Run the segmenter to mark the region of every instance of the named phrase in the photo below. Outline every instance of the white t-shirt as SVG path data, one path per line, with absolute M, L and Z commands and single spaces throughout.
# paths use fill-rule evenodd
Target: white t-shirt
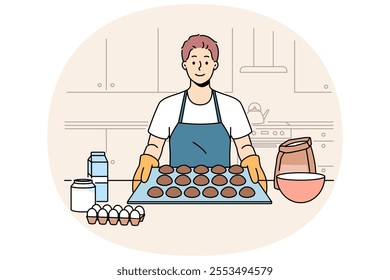
M 156 109 L 149 128 L 149 133 L 159 138 L 167 139 L 172 133 L 179 121 L 180 112 L 182 104 L 184 92 L 182 92 L 169 96 L 162 100 L 161 100 Z M 216 92 L 217 100 L 220 112 L 222 122 L 230 136 L 234 139 L 243 137 L 251 133 L 252 131 L 245 112 L 240 101 L 228 95 L 222 93 Z M 198 105 L 191 102 L 187 95 L 182 123 L 197 124 L 218 123 L 213 96 L 208 103 L 202 105 Z

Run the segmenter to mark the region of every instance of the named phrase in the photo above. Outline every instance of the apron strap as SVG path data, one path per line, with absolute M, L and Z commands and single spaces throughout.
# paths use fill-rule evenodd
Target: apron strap
M 212 94 L 214 99 L 214 103 L 217 116 L 217 120 L 219 124 L 220 123 L 222 122 L 220 112 L 218 103 L 216 93 L 213 89 Z
M 180 112 L 179 119 L 178 123 L 182 123 L 184 113 L 185 105 L 188 93 L 187 92 L 186 90 L 183 95 L 183 98 L 181 107 Z
M 213 89 L 212 91 L 212 95 L 214 100 L 215 109 L 217 117 L 218 124 L 222 122 L 220 112 L 218 103 L 216 93 Z M 184 112 L 186 101 L 188 93 L 186 90 L 183 95 L 182 105 L 181 106 L 179 118 L 179 123 L 182 123 Z

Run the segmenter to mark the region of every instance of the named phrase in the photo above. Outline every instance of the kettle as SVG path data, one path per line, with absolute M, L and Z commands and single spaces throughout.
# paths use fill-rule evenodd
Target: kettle
M 269 112 L 269 109 L 266 110 L 263 115 L 261 107 L 259 103 L 253 102 L 255 103 L 251 103 L 248 107 L 248 110 L 247 115 L 249 120 L 251 124 L 263 124 Z

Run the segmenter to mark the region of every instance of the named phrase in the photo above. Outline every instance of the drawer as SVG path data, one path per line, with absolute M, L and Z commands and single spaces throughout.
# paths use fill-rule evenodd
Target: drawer
M 292 137 L 294 138 L 303 137 L 307 136 L 312 138 L 312 140 L 334 140 L 335 138 L 335 133 L 333 128 L 325 128 L 323 129 L 293 129 L 292 133 Z
M 330 156 L 334 155 L 336 147 L 335 142 L 332 140 L 323 140 L 321 141 L 312 139 L 312 148 L 315 155 L 324 155 Z
M 325 164 L 327 163 L 321 164 L 323 163 L 318 163 L 316 167 L 318 173 L 324 174 L 327 180 L 328 179 L 335 179 L 336 173 L 336 169 L 334 165 L 330 164 Z

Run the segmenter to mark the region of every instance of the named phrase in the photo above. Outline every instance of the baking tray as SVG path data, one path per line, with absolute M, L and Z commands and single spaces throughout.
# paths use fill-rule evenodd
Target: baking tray
M 212 184 L 211 179 L 217 174 L 210 172 L 203 174 L 209 178 L 210 183 L 205 186 L 199 186 L 192 183 L 186 186 L 179 186 L 174 183 L 175 178 L 182 174 L 180 174 L 175 171 L 169 175 L 173 180 L 172 185 L 166 186 L 159 186 L 164 192 L 162 196 L 158 198 L 152 198 L 148 196 L 147 191 L 154 186 L 158 186 L 156 182 L 157 178 L 162 175 L 159 171 L 159 168 L 152 168 L 151 174 L 149 180 L 145 183 L 141 183 L 134 193 L 133 193 L 128 200 L 128 204 L 271 204 L 272 202 L 268 195 L 264 191 L 259 184 L 254 184 L 251 180 L 247 169 L 245 168 L 241 175 L 246 179 L 246 183 L 241 186 L 235 186 L 228 183 L 226 186 L 234 187 L 237 193 L 235 197 L 231 198 L 226 198 L 221 195 L 220 192 L 225 186 L 216 186 Z M 177 198 L 171 198 L 165 195 L 165 192 L 170 186 L 175 186 L 181 189 L 182 195 Z M 211 198 L 204 197 L 202 194 L 203 190 L 209 186 L 214 186 L 219 192 L 218 196 Z M 191 186 L 195 186 L 199 189 L 200 195 L 195 198 L 189 198 L 184 195 L 184 190 Z M 255 195 L 250 198 L 244 198 L 239 195 L 240 189 L 246 186 L 249 186 L 255 190 Z M 191 179 L 191 183 L 198 174 L 193 171 L 186 175 Z M 229 182 L 231 177 L 235 175 L 227 171 L 223 174 Z

